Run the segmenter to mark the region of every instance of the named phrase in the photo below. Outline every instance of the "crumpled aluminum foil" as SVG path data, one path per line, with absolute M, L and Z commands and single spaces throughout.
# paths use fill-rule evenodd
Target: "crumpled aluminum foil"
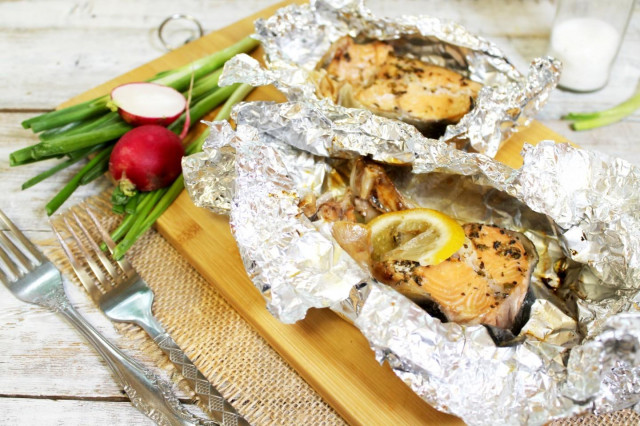
M 346 131 L 357 131 L 360 126 L 371 129 L 371 139 L 377 142 L 392 143 L 399 147 L 411 141 L 415 144 L 428 144 L 429 140 L 412 126 L 396 120 L 376 116 L 367 111 L 339 106 L 326 99 L 318 99 L 314 69 L 333 43 L 341 37 L 347 35 L 379 40 L 391 40 L 398 49 L 424 61 L 453 69 L 484 85 L 477 98 L 474 108 L 455 125 L 450 125 L 440 139 L 494 157 L 503 141 L 521 126 L 526 126 L 545 103 L 552 89 L 557 85 L 561 67 L 560 62 L 549 57 L 536 59 L 531 63 L 527 77 L 521 74 L 494 44 L 469 32 L 459 25 L 427 16 L 404 16 L 396 19 L 375 17 L 359 0 L 312 0 L 309 5 L 294 5 L 281 9 L 268 19 L 256 21 L 256 38 L 260 40 L 266 52 L 266 70 L 257 61 L 246 55 L 239 55 L 227 63 L 219 82 L 221 86 L 241 82 L 257 86 L 274 84 L 292 101 L 303 101 L 325 112 L 325 116 Z
M 256 32 L 267 53 L 266 70 L 248 56 L 239 56 L 227 63 L 220 85 L 243 81 L 255 85 L 275 83 L 291 102 L 242 104 L 235 109 L 236 131 L 226 123 L 214 123 L 203 152 L 182 161 L 186 185 L 195 204 L 227 214 L 249 276 L 264 296 L 271 313 L 285 323 L 299 321 L 310 307 L 329 307 L 356 325 L 368 339 L 380 363 L 387 361 L 398 376 L 426 401 L 441 410 L 457 415 L 470 424 L 543 424 L 551 419 L 589 411 L 602 412 L 640 405 L 640 385 L 640 235 L 639 170 L 623 161 L 548 142 L 524 149 L 524 166 L 517 171 L 491 159 L 504 139 L 538 111 L 557 82 L 560 63 L 550 58 L 535 59 L 526 77 L 518 72 L 495 46 L 454 24 L 428 17 L 376 18 L 360 2 L 352 0 L 317 0 L 306 6 L 288 6 L 267 20 L 256 22 Z M 412 171 L 395 175 L 397 188 L 421 206 L 435 208 L 464 221 L 492 223 L 525 233 L 534 243 L 540 257 L 531 285 L 535 296 L 529 319 L 510 346 L 497 346 L 487 327 L 441 323 L 394 290 L 375 281 L 352 260 L 332 238 L 329 223 L 308 221 L 299 204 L 310 194 L 320 195 L 337 159 L 348 159 L 366 155 L 382 163 L 412 165 Z M 310 73 L 334 41 L 346 34 L 393 41 L 418 58 L 452 68 L 484 84 L 475 108 L 438 140 L 425 138 L 413 126 L 319 99 Z M 455 149 L 469 144 L 480 155 Z
M 255 128 L 241 125 L 235 133 L 227 121 L 213 124 L 211 136 L 203 146 L 203 152 L 183 159 L 183 172 L 187 189 L 197 205 L 205 205 L 218 214 L 230 214 L 231 229 L 240 249 L 247 273 L 268 301 L 267 306 L 271 313 L 285 323 L 292 323 L 303 318 L 310 307 L 328 307 L 347 298 L 353 285 L 367 279 L 369 275 L 332 239 L 329 229 L 319 230 L 309 220 L 304 220 L 298 206 L 300 194 L 320 191 L 328 165 L 309 154 L 284 144 L 263 144 Z M 278 235 L 266 245 L 261 241 L 268 235 Z M 246 195 L 240 198 L 231 198 L 239 189 Z M 291 262 L 281 262 L 284 257 Z
M 640 171 L 623 160 L 610 158 L 566 145 L 547 142 L 523 149 L 524 165 L 516 171 L 481 154 L 465 153 L 439 140 L 398 146 L 383 143 L 376 152 L 367 130 L 346 134 L 325 116 L 327 111 L 306 103 L 243 103 L 235 109 L 236 132 L 226 123 L 214 123 L 203 152 L 183 160 L 186 185 L 195 204 L 230 214 L 232 229 L 250 277 L 266 298 L 270 311 L 283 322 L 293 322 L 303 317 L 309 307 L 328 307 L 352 321 L 368 339 L 380 363 L 387 360 L 397 375 L 425 400 L 440 410 L 455 414 L 470 424 L 543 424 L 551 419 L 589 411 L 601 412 L 639 405 L 640 307 L 640 234 Z M 433 207 L 466 221 L 490 222 L 525 232 L 534 243 L 541 258 L 533 282 L 536 298 L 530 317 L 514 346 L 497 346 L 486 327 L 442 323 L 398 293 L 372 279 L 332 240 L 329 223 L 309 221 L 298 206 L 307 193 L 319 193 L 331 170 L 332 158 L 368 154 L 394 165 L 399 157 L 413 164 L 412 172 L 395 175 L 397 187 L 420 205 Z M 563 263 L 564 280 L 559 280 L 556 264 Z

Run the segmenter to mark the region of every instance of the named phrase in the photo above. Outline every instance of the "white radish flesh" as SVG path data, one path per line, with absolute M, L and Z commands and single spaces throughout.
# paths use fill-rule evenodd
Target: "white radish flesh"
M 114 104 L 118 107 L 118 111 L 121 117 L 127 122 L 135 126 L 147 124 L 155 124 L 163 126 L 167 126 L 177 119 L 185 109 L 186 105 L 186 99 L 182 94 L 173 88 L 157 84 L 144 82 L 130 83 L 119 86 L 112 90 L 111 97 Z

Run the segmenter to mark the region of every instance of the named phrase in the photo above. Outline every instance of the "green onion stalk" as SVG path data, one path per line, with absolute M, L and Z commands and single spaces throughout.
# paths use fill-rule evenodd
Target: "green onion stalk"
M 63 136 L 70 136 L 82 133 L 82 132 L 91 131 L 111 125 L 122 121 L 117 112 L 110 112 L 100 117 L 91 119 L 89 120 L 74 122 L 62 127 L 48 130 L 38 135 L 41 142 L 48 141 Z
M 73 106 L 43 114 L 26 120 L 22 123 L 23 127 L 31 129 L 35 132 L 43 132 L 41 143 L 10 153 L 10 166 L 17 166 L 62 155 L 73 151 L 119 138 L 132 127 L 118 118 L 116 113 L 109 109 L 109 94 L 104 96 Z M 192 95 L 195 100 L 218 88 L 217 84 L 223 64 L 236 54 L 250 51 L 257 46 L 258 42 L 248 36 L 234 45 L 172 71 L 167 72 L 155 77 L 149 80 L 181 90 L 187 89 L 192 76 L 195 82 Z M 77 124 L 78 121 L 92 119 L 93 121 Z
M 23 183 L 22 188 L 23 190 L 35 185 L 56 173 L 76 163 L 84 158 L 88 155 L 99 150 L 99 149 L 104 148 L 104 144 L 84 149 L 69 154 L 68 159 L 58 164 Z
M 611 108 L 602 111 L 582 113 L 570 113 L 561 118 L 574 122 L 570 125 L 576 131 L 587 130 L 612 124 L 621 120 L 630 115 L 640 107 L 640 84 L 637 85 L 636 92 L 629 99 Z
M 59 155 L 63 155 L 117 139 L 134 127 L 124 122 L 118 122 L 107 126 L 80 133 L 53 138 L 29 147 L 29 151 L 19 150 L 9 155 L 11 164 L 32 160 L 44 159 Z M 195 122 L 230 96 L 233 91 L 233 86 L 213 90 L 210 94 L 204 97 L 191 108 L 191 121 Z M 171 124 L 168 128 L 176 133 L 180 133 L 186 119 L 186 113 L 183 113 L 180 118 Z
M 113 253 L 114 258 L 118 260 L 128 251 L 142 234 L 147 231 L 175 200 L 180 194 L 184 188 L 184 178 L 182 173 L 169 187 L 146 193 L 142 204 L 153 197 L 148 206 L 153 203 L 152 208 L 141 209 L 133 215 L 128 215 L 119 226 L 111 235 L 113 241 L 119 241 Z M 247 84 L 233 85 L 234 90 L 216 116 L 213 121 L 225 120 L 229 118 L 233 106 L 244 99 L 254 88 Z M 187 155 L 200 152 L 209 132 L 208 128 L 198 138 L 191 142 L 185 151 Z M 153 193 L 163 193 L 159 197 Z
M 64 144 L 70 152 L 68 155 L 69 159 L 25 183 L 31 186 L 60 170 L 67 167 L 101 148 L 110 144 L 104 142 L 112 139 L 104 135 L 112 135 L 112 125 L 105 129 L 91 131 L 72 136 Z M 101 176 L 108 170 L 109 155 L 99 155 L 99 160 L 93 159 L 79 173 L 81 177 L 75 176 L 46 207 L 46 211 L 50 215 L 54 213 L 78 186 L 87 184 Z M 233 93 L 234 86 L 216 89 L 205 96 L 191 108 L 190 114 L 193 124 L 197 123 L 205 114 L 223 102 Z M 182 129 L 186 112 L 181 117 L 168 128 L 176 133 Z M 54 146 L 57 150 L 47 151 L 45 155 L 53 155 L 63 150 L 59 144 Z M 127 125 L 127 129 L 120 129 L 122 135 L 132 127 Z M 86 148 L 84 144 L 91 144 Z M 92 141 L 89 137 L 96 138 Z M 126 206 L 122 206 L 123 212 Z M 116 206 L 116 212 L 120 212 Z M 110 154 L 113 144 L 111 144 Z
M 98 164 L 106 158 L 108 159 L 113 149 L 113 145 L 102 151 L 93 158 L 75 175 L 72 178 L 63 188 L 45 207 L 46 211 L 49 216 L 53 214 L 69 197 L 80 185 L 82 178 L 94 168 Z
M 155 76 L 147 81 L 172 87 L 180 91 L 187 89 L 192 75 L 196 81 L 208 75 L 222 67 L 224 63 L 239 53 L 246 53 L 254 49 L 260 42 L 248 36 L 234 45 L 171 71 L 165 71 Z M 26 129 L 31 129 L 36 133 L 63 126 L 73 122 L 93 117 L 110 111 L 109 107 L 110 95 L 105 95 L 70 107 L 36 116 L 22 122 L 22 126 Z
M 109 95 L 105 95 L 98 98 L 59 110 L 49 112 L 26 120 L 22 122 L 22 126 L 26 129 L 31 129 L 36 133 L 65 125 L 69 123 L 92 117 L 106 110 L 109 99 Z

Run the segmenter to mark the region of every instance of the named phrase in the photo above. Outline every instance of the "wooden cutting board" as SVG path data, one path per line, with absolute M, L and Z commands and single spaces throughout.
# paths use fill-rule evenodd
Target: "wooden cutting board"
M 267 311 L 262 297 L 246 275 L 234 241 L 230 233 L 227 217 L 219 216 L 194 206 L 185 191 L 157 222 L 157 229 L 227 300 L 315 390 L 352 425 L 375 425 L 463 424 L 458 418 L 436 411 L 414 394 L 391 370 L 387 365 L 381 366 L 376 362 L 368 343 L 356 328 L 339 318 L 329 310 L 311 310 L 305 319 L 294 325 L 284 325 L 272 317 Z M 293 2 L 286 2 L 259 12 L 255 15 L 206 36 L 81 95 L 67 102 L 63 106 L 90 99 L 103 94 L 122 83 L 146 79 L 161 71 L 182 65 L 228 46 L 253 32 L 254 19 L 271 16 L 278 8 Z M 513 167 L 519 167 L 522 163 L 520 151 L 524 142 L 534 144 L 545 139 L 564 141 L 562 137 L 535 121 L 531 126 L 512 137 L 499 152 L 497 159 Z M 283 96 L 271 86 L 255 89 L 248 100 L 284 100 Z M 201 125 L 193 133 L 200 133 L 205 128 Z M 258 51 L 253 56 L 261 58 L 262 52 Z

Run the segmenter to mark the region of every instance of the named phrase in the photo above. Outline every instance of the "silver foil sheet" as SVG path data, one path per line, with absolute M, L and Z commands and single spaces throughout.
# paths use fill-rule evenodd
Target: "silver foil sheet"
M 396 49 L 408 55 L 436 65 L 448 67 L 483 85 L 473 109 L 456 124 L 448 126 L 445 133 L 440 139 L 494 157 L 503 141 L 520 126 L 526 126 L 544 104 L 559 78 L 561 64 L 552 58 L 536 58 L 531 64 L 526 76 L 520 73 L 494 44 L 469 32 L 458 24 L 426 16 L 405 16 L 393 19 L 374 16 L 360 0 L 312 0 L 309 5 L 294 5 L 281 9 L 268 19 L 256 21 L 256 38 L 260 40 L 266 52 L 266 69 L 249 56 L 240 55 L 228 62 L 220 79 L 221 86 L 243 81 L 255 86 L 274 84 L 292 101 L 302 101 L 324 112 L 326 117 L 347 132 L 358 131 L 361 126 L 372 129 L 370 139 L 395 145 L 400 149 L 408 142 L 426 145 L 430 142 L 412 126 L 396 120 L 376 116 L 367 111 L 339 106 L 326 99 L 320 99 L 316 92 L 316 66 L 335 41 L 346 35 L 368 39 L 392 41 Z
M 639 170 L 625 162 L 552 142 L 524 147 L 524 166 L 517 171 L 491 159 L 508 136 L 535 116 L 558 81 L 559 63 L 551 58 L 537 58 L 524 77 L 493 44 L 452 23 L 425 16 L 391 19 L 374 17 L 360 1 L 318 0 L 309 5 L 284 7 L 269 19 L 256 22 L 256 35 L 266 50 L 266 68 L 248 56 L 238 56 L 227 63 L 219 84 L 246 82 L 254 85 L 275 84 L 291 102 L 242 104 L 235 109 L 236 131 L 225 123 L 214 123 L 203 153 L 183 160 L 185 183 L 195 204 L 230 215 L 232 230 L 250 278 L 263 295 L 272 314 L 287 324 L 303 318 L 310 307 L 329 307 L 356 325 L 369 341 L 379 361 L 389 363 L 397 375 L 427 402 L 472 424 L 543 424 L 551 419 L 588 411 L 603 412 L 636 405 L 640 402 L 638 360 L 640 340 L 640 242 Z M 540 259 L 533 277 L 529 320 L 508 344 L 497 345 L 489 328 L 441 322 L 395 291 L 375 281 L 350 258 L 331 237 L 331 223 L 309 221 L 302 211 L 303 202 L 324 192 L 336 162 L 366 156 L 390 165 L 409 165 L 392 174 L 398 188 L 417 205 L 434 208 L 466 222 L 492 223 L 525 233 L 535 244 Z M 345 35 L 391 41 L 407 54 L 457 71 L 484 85 L 473 110 L 437 140 L 426 138 L 413 126 L 318 98 L 312 71 L 333 42 Z M 460 146 L 474 148 L 475 154 L 456 149 Z
M 284 323 L 302 319 L 309 307 L 329 307 L 354 323 L 368 339 L 380 363 L 387 361 L 402 380 L 434 407 L 459 416 L 469 424 L 543 424 L 551 419 L 588 411 L 602 412 L 634 406 L 639 402 L 640 302 L 640 202 L 640 171 L 626 162 L 550 141 L 525 147 L 523 168 L 514 170 L 486 156 L 461 151 L 440 140 L 374 145 L 375 127 L 363 126 L 359 132 L 344 132 L 344 128 L 327 118 L 328 110 L 303 102 L 280 103 L 245 103 L 235 108 L 236 131 L 226 123 L 214 123 L 203 153 L 184 159 L 186 185 L 195 204 L 231 214 L 231 227 L 250 277 L 266 298 L 269 310 Z M 488 328 L 441 322 L 398 293 L 372 279 L 332 239 L 328 222 L 310 222 L 298 206 L 311 193 L 319 196 L 337 158 L 351 158 L 367 154 L 389 164 L 409 163 L 413 166 L 391 174 L 398 188 L 418 205 L 435 208 L 464 221 L 490 222 L 525 233 L 534 243 L 540 257 L 531 285 L 535 296 L 529 319 L 510 346 L 496 345 Z

